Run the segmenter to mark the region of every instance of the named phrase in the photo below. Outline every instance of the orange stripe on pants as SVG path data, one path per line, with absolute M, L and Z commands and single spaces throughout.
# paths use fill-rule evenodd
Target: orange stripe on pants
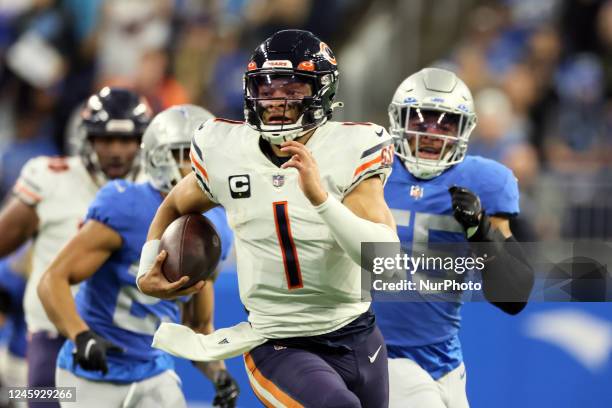
M 249 353 L 245 353 L 244 357 L 247 368 L 251 373 L 254 379 L 259 385 L 273 396 L 287 408 L 303 408 L 303 406 L 277 387 L 273 382 L 263 376 L 259 369 L 257 368 L 253 359 Z M 268 407 L 272 407 L 272 405 L 255 390 L 255 386 L 251 385 L 258 398 Z

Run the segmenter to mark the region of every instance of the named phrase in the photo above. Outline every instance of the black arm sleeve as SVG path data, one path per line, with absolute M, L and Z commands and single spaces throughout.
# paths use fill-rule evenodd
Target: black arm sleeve
M 522 311 L 526 305 L 534 284 L 534 272 L 520 244 L 512 236 L 506 239 L 493 239 L 491 243 L 484 245 L 477 253 L 486 248 L 488 260 L 485 264 L 485 268 L 482 272 L 483 290 L 486 299 L 501 310 L 511 315 L 515 315 Z

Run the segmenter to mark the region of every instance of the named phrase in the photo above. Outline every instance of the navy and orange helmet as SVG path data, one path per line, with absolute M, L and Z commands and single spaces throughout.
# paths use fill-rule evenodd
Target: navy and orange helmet
M 247 65 L 244 80 L 245 117 L 247 124 L 259 132 L 266 139 L 275 144 L 294 139 L 309 130 L 321 125 L 331 118 L 338 85 L 338 69 L 336 59 L 330 47 L 309 31 L 299 30 L 283 30 L 274 34 L 257 47 Z M 264 108 L 261 101 L 273 99 L 259 94 L 259 86 L 280 78 L 284 80 L 309 84 L 313 95 L 296 100 L 285 100 L 286 104 L 295 104 L 300 106 L 300 115 L 296 122 L 289 124 L 265 125 L 262 115 Z

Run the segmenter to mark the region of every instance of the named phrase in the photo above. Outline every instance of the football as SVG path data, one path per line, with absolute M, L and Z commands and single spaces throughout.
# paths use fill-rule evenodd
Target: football
M 188 214 L 177 219 L 168 226 L 161 238 L 160 250 L 167 250 L 167 255 L 161 271 L 169 282 L 175 282 L 183 276 L 189 276 L 189 280 L 182 288 L 186 288 L 193 285 L 199 281 L 208 279 L 214 272 L 219 262 L 221 254 L 221 243 L 220 238 L 213 224 L 204 216 L 200 214 Z

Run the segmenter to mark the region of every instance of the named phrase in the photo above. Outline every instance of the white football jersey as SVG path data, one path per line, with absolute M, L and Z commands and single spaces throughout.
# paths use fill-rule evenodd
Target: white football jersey
M 273 164 L 260 149 L 258 133 L 242 122 L 212 119 L 197 130 L 192 144 L 191 155 L 192 165 L 200 186 L 210 199 L 224 207 L 235 236 L 238 276 L 241 300 L 249 312 L 249 320 L 259 333 L 268 338 L 281 338 L 318 335 L 334 331 L 349 323 L 369 308 L 369 302 L 361 302 L 360 266 L 353 262 L 334 240 L 330 231 L 298 186 L 298 172 L 294 169 L 282 169 Z M 384 128 L 373 124 L 328 122 L 317 129 L 306 145 L 316 159 L 324 188 L 340 201 L 364 179 L 377 175 L 385 182 L 390 172 L 390 166 L 393 159 L 392 140 Z
M 98 187 L 87 171 L 80 157 L 54 158 L 42 156 L 32 159 L 26 163 L 14 188 L 14 194 L 25 203 L 34 207 L 39 219 L 38 231 L 33 244 L 33 260 L 32 271 L 27 283 L 24 300 L 25 318 L 30 332 L 46 330 L 57 334 L 57 329 L 49 320 L 37 294 L 37 286 L 42 275 L 61 249 L 76 233 L 85 216 L 89 205 L 98 191 Z M 73 286 L 73 295 L 78 287 Z

